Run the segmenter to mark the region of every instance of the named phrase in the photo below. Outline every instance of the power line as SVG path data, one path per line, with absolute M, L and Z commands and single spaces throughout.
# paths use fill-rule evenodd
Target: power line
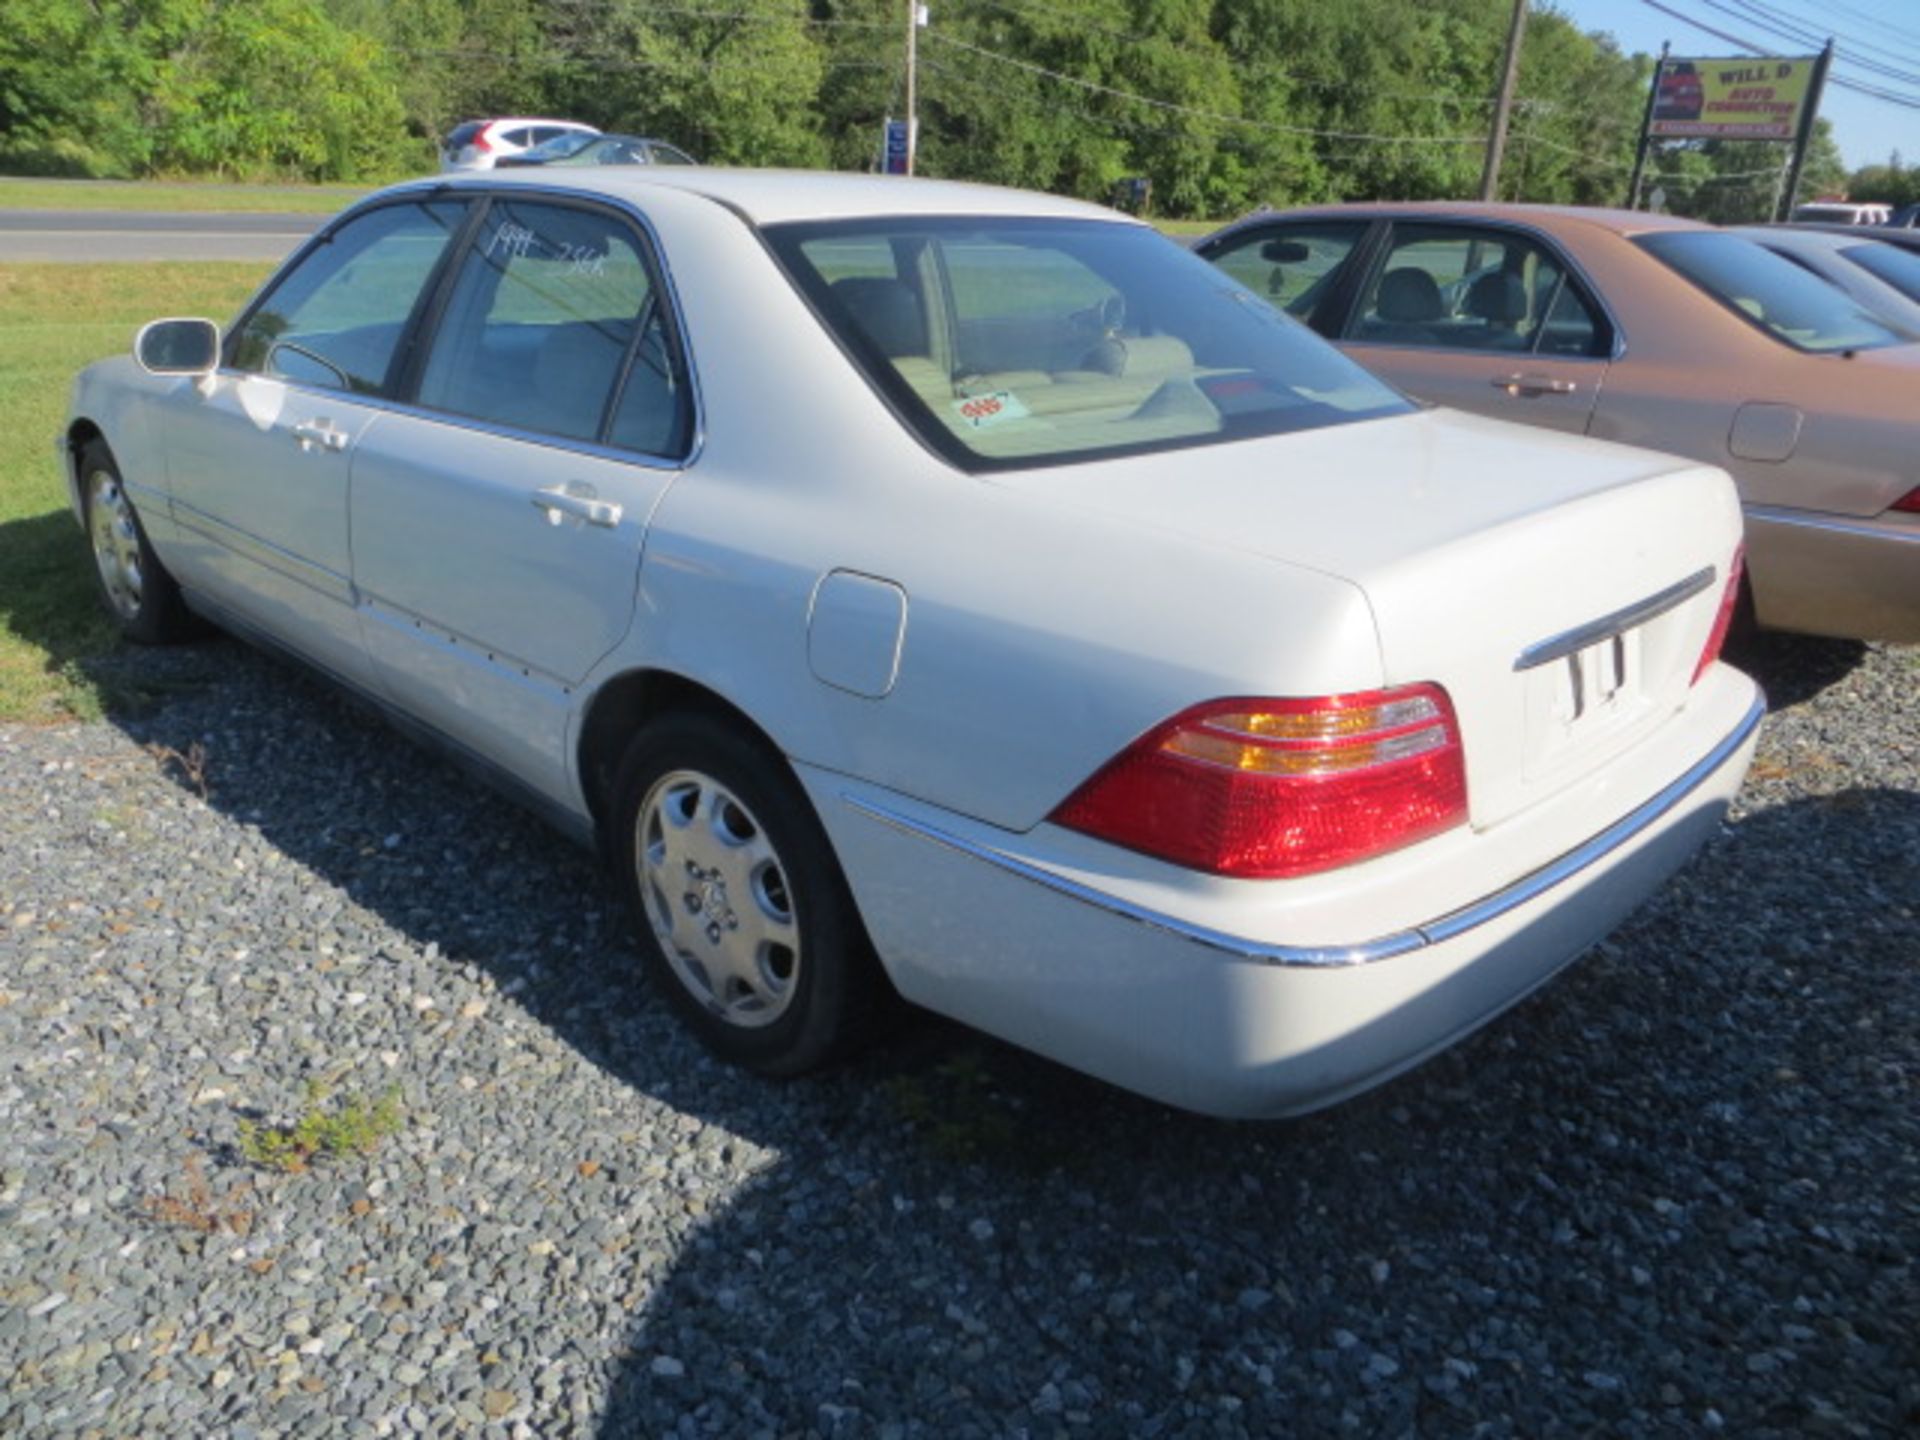
M 1865 23 L 1899 38 L 1904 44 L 1920 45 L 1920 32 L 1905 30 L 1871 14 L 1837 0 L 1824 0 L 1833 10 L 1847 15 L 1857 23 Z
M 1755 55 L 1767 58 L 1780 58 L 1776 51 L 1698 20 L 1658 0 L 1641 0 L 1647 5 L 1689 26 L 1739 47 Z M 1908 109 L 1920 110 L 1920 98 L 1898 94 L 1876 86 L 1842 76 L 1829 74 L 1828 83 Z
M 1768 33 L 1795 43 L 1820 48 L 1830 37 L 1806 29 L 1790 16 L 1777 21 L 1769 17 L 1783 13 L 1753 0 L 1732 0 L 1738 11 L 1722 0 L 1701 0 L 1707 5 L 1749 23 L 1756 24 Z M 1920 84 L 1920 73 L 1901 69 L 1878 61 L 1861 60 L 1851 49 L 1835 45 L 1835 59 L 1904 84 Z M 1850 46 L 1853 42 L 1851 36 L 1841 36 Z
M 1365 95 L 1406 103 L 1428 103 L 1459 109 L 1488 109 L 1496 103 L 1493 97 L 1463 97 L 1449 93 L 1412 93 L 1386 90 L 1306 76 L 1268 64 L 1239 61 L 1225 51 L 1213 52 L 1189 46 L 1164 36 L 1148 35 L 1101 24 L 1080 14 L 1027 0 L 1019 6 L 1000 0 L 974 0 L 979 6 L 1028 21 L 1040 15 L 1074 31 L 1090 31 L 1134 44 L 1146 42 L 1195 58 L 1221 61 L 1240 74 L 1283 79 L 1302 87 Z M 1548 102 L 1517 100 L 1515 104 L 1559 109 Z
M 1069 75 L 929 29 L 930 39 L 1079 89 L 1137 103 L 1167 112 L 1283 134 L 1349 141 L 1391 144 L 1483 145 L 1484 136 L 1437 136 L 1389 135 L 1288 126 L 1180 104 L 1133 93 Z

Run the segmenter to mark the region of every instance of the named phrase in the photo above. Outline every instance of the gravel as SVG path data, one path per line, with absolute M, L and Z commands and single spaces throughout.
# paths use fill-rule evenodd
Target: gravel
M 1776 640 L 1743 651 L 1779 705 L 1735 816 L 1691 868 L 1578 968 L 1478 1036 L 1385 1090 L 1298 1123 L 1230 1126 L 1164 1110 L 933 1019 L 912 1020 L 885 1049 L 833 1075 L 777 1086 L 711 1064 L 645 988 L 590 859 L 304 676 L 224 642 L 155 666 L 162 707 L 116 723 L 0 732 L 0 1434 L 142 1436 L 560 1435 L 910 1437 L 1101 1435 L 1895 1435 L 1920 1421 L 1920 651 Z M 395 1089 L 405 1120 L 371 1155 L 281 1175 L 245 1161 L 241 1125 L 296 1117 L 312 1080 L 371 1097 Z

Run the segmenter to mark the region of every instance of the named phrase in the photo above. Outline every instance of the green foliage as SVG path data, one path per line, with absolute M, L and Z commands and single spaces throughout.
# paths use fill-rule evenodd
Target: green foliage
M 8 0 L 8 22 L 0 31 L 0 151 L 15 165 L 43 174 L 52 166 L 101 176 L 186 172 L 232 175 L 286 175 L 318 180 L 373 178 L 414 166 L 424 157 L 417 148 L 408 153 L 391 55 L 368 36 L 337 26 L 314 0 Z
M 315 1161 L 330 1161 L 370 1154 L 382 1140 L 399 1130 L 402 1120 L 397 1088 L 387 1090 L 375 1101 L 349 1092 L 330 1104 L 330 1094 L 324 1083 L 316 1080 L 307 1087 L 305 1105 L 299 1118 L 291 1125 L 259 1125 L 247 1120 L 239 1126 L 239 1150 L 248 1160 L 261 1167 L 295 1173 L 309 1169 Z
M 543 30 L 552 46 L 548 108 L 588 118 L 602 128 L 669 138 L 708 163 L 810 166 L 823 163 L 827 156 L 815 107 L 825 58 L 802 0 L 727 0 L 723 7 L 660 7 L 647 0 L 547 0 Z
M 1920 201 L 1920 165 L 1905 165 L 1899 151 L 1895 149 L 1884 164 L 1870 164 L 1856 171 L 1850 178 L 1848 192 L 1851 199 L 1866 203 L 1885 203 L 1897 208 Z
M 0 38 L 0 169 L 25 174 L 142 176 L 175 173 L 371 180 L 432 166 L 434 144 L 458 121 L 494 114 L 560 115 L 673 140 L 712 164 L 872 166 L 883 117 L 904 115 L 904 7 L 896 0 L 740 0 L 662 5 L 652 0 L 9 0 Z M 1487 0 L 939 0 L 919 37 L 920 171 L 1108 199 L 1122 178 L 1148 178 L 1157 216 L 1221 216 L 1257 206 L 1344 199 L 1463 197 L 1477 193 L 1508 11 Z M 1502 198 L 1585 204 L 1620 203 L 1630 171 L 1652 65 L 1542 3 L 1529 17 L 1500 189 Z M 1659 148 L 1654 176 L 1675 211 L 1752 219 L 1770 204 L 1785 147 L 1696 142 Z M 1843 190 L 1848 182 L 1824 126 L 1810 154 L 1803 194 Z M 1898 165 L 1861 171 L 1852 188 L 1875 198 L 1912 198 L 1920 183 Z

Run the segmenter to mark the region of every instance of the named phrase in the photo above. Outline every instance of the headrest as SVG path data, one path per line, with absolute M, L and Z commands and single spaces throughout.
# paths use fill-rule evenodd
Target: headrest
M 928 354 L 927 332 L 918 296 L 904 281 L 883 277 L 857 276 L 835 280 L 830 287 L 833 294 L 849 311 L 856 325 L 890 358 Z
M 1081 359 L 1078 369 L 1103 373 L 1114 377 L 1157 378 L 1190 372 L 1193 367 L 1193 355 L 1186 343 L 1173 336 L 1159 335 L 1125 338 L 1110 337 L 1101 341 Z
M 1525 319 L 1527 312 L 1527 292 L 1525 284 L 1518 275 L 1504 270 L 1485 274 L 1476 279 L 1468 289 L 1464 307 L 1467 315 L 1495 323 L 1513 325 Z
M 1444 317 L 1445 307 L 1438 285 L 1427 272 L 1413 267 L 1402 267 L 1388 272 L 1382 277 L 1377 299 L 1377 313 L 1381 319 L 1397 323 L 1418 324 L 1436 321 Z

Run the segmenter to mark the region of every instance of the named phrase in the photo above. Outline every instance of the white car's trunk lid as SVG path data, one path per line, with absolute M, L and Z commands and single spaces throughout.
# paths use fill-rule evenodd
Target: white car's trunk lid
M 1442 410 L 1261 441 L 1144 457 L 1114 465 L 1014 473 L 1006 481 L 1230 547 L 1341 577 L 1362 588 L 1374 613 L 1385 684 L 1439 681 L 1455 702 L 1467 754 L 1471 818 L 1484 828 L 1583 776 L 1633 744 L 1683 704 L 1721 599 L 1741 524 L 1735 493 L 1724 473 L 1685 461 Z M 1285 625 L 1278 614 L 1241 617 L 1247 625 Z

